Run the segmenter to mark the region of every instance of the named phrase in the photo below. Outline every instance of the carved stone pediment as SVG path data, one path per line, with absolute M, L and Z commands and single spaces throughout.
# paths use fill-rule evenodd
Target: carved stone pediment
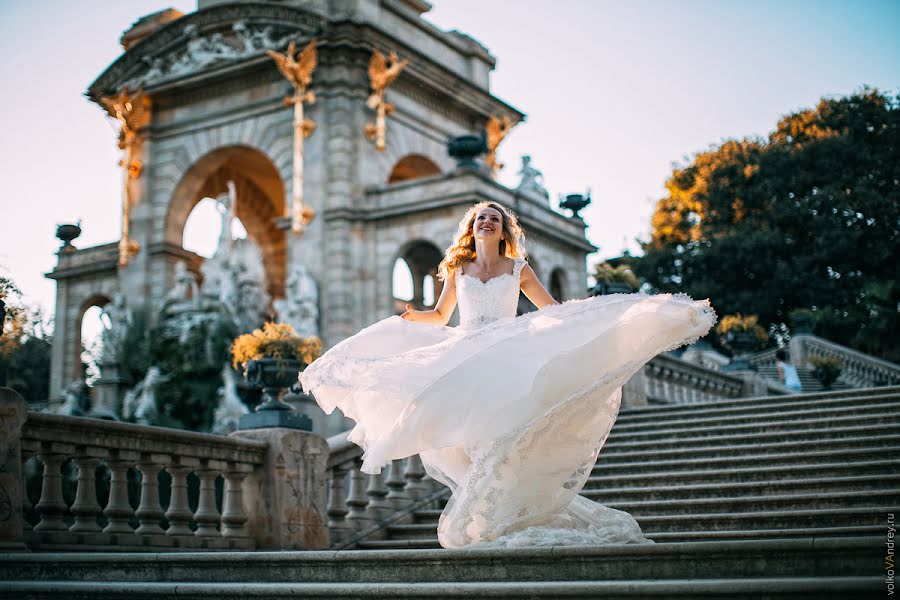
M 87 95 L 94 100 L 118 90 L 123 87 L 147 89 L 177 81 L 189 76 L 193 78 L 220 67 L 262 57 L 268 49 L 283 50 L 292 39 L 300 43 L 323 32 L 327 21 L 322 15 L 301 7 L 249 2 L 214 7 L 186 15 L 165 25 L 133 45 L 108 68 L 88 89 Z

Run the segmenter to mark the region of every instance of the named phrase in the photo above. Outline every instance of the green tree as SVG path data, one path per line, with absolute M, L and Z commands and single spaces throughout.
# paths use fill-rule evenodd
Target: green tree
M 772 331 L 785 329 L 789 312 L 796 308 L 813 308 L 816 316 L 816 334 L 896 361 L 900 360 L 900 340 L 884 332 L 896 331 L 898 302 L 897 266 L 900 260 L 900 99 L 865 88 L 849 97 L 822 99 L 816 107 L 784 116 L 767 139 L 730 140 L 695 156 L 689 165 L 676 167 L 666 183 L 667 195 L 658 201 L 652 221 L 651 237 L 636 268 L 639 275 L 660 291 L 682 291 L 697 297 L 710 297 L 719 314 L 754 313 Z

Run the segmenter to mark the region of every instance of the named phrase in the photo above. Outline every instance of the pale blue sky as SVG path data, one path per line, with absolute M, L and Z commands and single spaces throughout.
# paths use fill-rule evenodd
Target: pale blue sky
M 559 194 L 593 190 L 594 204 L 584 211 L 590 241 L 602 248 L 589 262 L 637 248 L 634 238 L 647 236 L 650 214 L 673 164 L 726 138 L 768 134 L 782 114 L 815 104 L 822 95 L 847 95 L 866 83 L 895 93 L 900 87 L 900 0 L 794 0 L 739 2 L 730 0 L 574 0 L 555 2 L 531 0 L 436 0 L 428 18 L 443 29 L 460 29 L 484 43 L 498 59 L 492 81 L 493 93 L 527 113 L 528 121 L 515 129 L 501 147 L 500 158 L 507 166 L 499 181 L 514 186 L 521 154 L 532 154 L 534 166 L 542 170 L 555 205 Z M 195 1 L 129 0 L 125 2 L 46 0 L 38 2 L 0 0 L 0 77 L 5 92 L 0 97 L 0 165 L 0 266 L 17 281 L 29 300 L 52 310 L 55 288 L 43 275 L 55 263 L 55 225 L 81 218 L 84 232 L 76 245 L 85 246 L 115 240 L 119 236 L 120 178 L 114 128 L 82 95 L 88 84 L 119 54 L 118 36 L 139 16 L 170 6 L 186 11 L 195 10 Z

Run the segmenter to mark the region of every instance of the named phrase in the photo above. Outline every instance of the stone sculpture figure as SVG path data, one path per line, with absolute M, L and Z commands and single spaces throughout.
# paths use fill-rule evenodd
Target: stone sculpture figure
M 540 196 L 549 200 L 549 193 L 543 184 L 543 177 L 542 173 L 531 165 L 531 158 L 528 154 L 521 157 L 522 161 L 522 167 L 518 174 L 521 176 L 520 181 L 517 187 L 518 192 Z
M 134 418 L 135 422 L 142 424 L 154 424 L 159 416 L 157 404 L 157 388 L 167 380 L 162 374 L 160 368 L 156 366 L 151 366 L 143 379 L 125 394 L 123 405 L 123 417 L 127 419 Z
M 222 377 L 223 385 L 217 389 L 218 402 L 214 415 L 212 432 L 224 435 L 236 430 L 241 415 L 249 413 L 249 410 L 238 395 L 237 381 L 234 370 L 229 364 L 225 363 L 222 370 Z
M 315 280 L 309 272 L 305 265 L 299 264 L 293 268 L 288 276 L 285 299 L 276 301 L 275 306 L 280 319 L 292 325 L 298 335 L 303 337 L 318 336 L 318 286 Z
M 165 303 L 167 306 L 174 303 L 183 303 L 192 300 L 195 304 L 199 302 L 199 290 L 196 276 L 188 270 L 185 261 L 178 261 L 175 266 L 175 283 L 172 289 L 167 293 Z
M 127 305 L 124 293 L 118 292 L 114 296 L 113 301 L 102 307 L 102 316 L 106 317 L 101 335 L 102 349 L 101 357 L 103 363 L 117 363 L 121 351 L 125 333 L 133 319 L 133 314 Z

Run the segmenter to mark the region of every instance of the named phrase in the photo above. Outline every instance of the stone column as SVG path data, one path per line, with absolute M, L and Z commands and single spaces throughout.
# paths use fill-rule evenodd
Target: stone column
M 131 383 L 129 378 L 121 376 L 118 364 L 112 361 L 100 365 L 100 376 L 94 383 L 94 399 L 91 413 L 99 416 L 110 413 L 121 416 L 124 396 Z
M 806 339 L 811 336 L 800 334 L 795 334 L 791 339 L 789 343 L 790 363 L 799 369 L 807 368 L 811 367 L 806 350 Z
M 329 449 L 325 439 L 312 433 L 300 430 L 281 428 L 262 428 L 232 432 L 229 436 L 265 441 L 268 447 L 264 466 L 245 477 L 243 498 L 246 506 L 253 508 L 247 512 L 246 531 L 256 542 L 257 549 L 285 550 L 322 549 L 330 547 L 326 510 L 326 472 Z
M 20 441 L 24 423 L 27 417 L 27 405 L 24 399 L 12 389 L 0 387 L 0 462 L 0 495 L 5 496 L 9 503 L 0 505 L 0 551 L 21 551 L 26 550 L 23 531 L 24 520 L 23 513 L 24 492 Z

